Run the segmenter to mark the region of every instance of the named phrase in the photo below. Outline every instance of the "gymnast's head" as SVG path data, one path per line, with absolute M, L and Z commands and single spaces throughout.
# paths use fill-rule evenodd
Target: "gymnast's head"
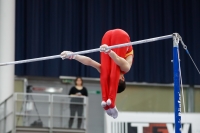
M 117 93 L 120 93 L 124 91 L 126 87 L 126 85 L 124 75 L 120 74 L 120 77 L 118 85 L 118 89 Z

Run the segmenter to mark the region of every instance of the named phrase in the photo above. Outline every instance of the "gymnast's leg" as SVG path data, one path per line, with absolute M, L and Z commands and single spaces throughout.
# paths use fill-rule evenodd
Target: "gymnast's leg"
M 120 79 L 120 75 L 121 71 L 119 66 L 117 66 L 115 62 L 112 59 L 111 63 L 111 67 L 110 80 L 109 93 L 107 103 L 113 112 L 112 113 L 114 118 L 116 118 L 118 116 L 118 112 L 115 105 L 116 96 L 118 87 L 119 79 Z M 128 35 L 125 31 L 118 29 L 117 29 L 113 31 L 111 39 L 111 45 L 122 44 L 122 43 L 126 43 L 130 42 L 130 39 Z M 127 47 L 123 47 L 121 48 L 113 49 L 114 52 L 119 56 L 123 58 L 125 57 L 127 51 Z
M 100 81 L 102 93 L 102 108 L 103 106 L 105 110 L 108 110 L 109 108 L 106 104 L 107 98 L 108 100 L 109 88 L 109 78 L 111 70 L 111 57 L 110 59 L 109 55 L 106 54 L 102 52 L 100 53 L 101 59 L 101 68 Z M 111 33 L 113 31 L 107 31 L 104 35 L 102 39 L 102 43 L 100 44 L 105 44 L 110 45 Z

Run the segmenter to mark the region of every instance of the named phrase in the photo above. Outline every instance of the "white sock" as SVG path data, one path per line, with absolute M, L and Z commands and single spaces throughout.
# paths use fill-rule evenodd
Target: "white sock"
M 101 105 L 103 108 L 107 106 L 106 102 L 104 100 L 103 102 L 102 100 Z M 106 110 L 105 110 L 108 115 L 111 116 L 112 116 L 112 113 L 110 109 Z
M 115 120 L 118 116 L 118 111 L 116 105 L 114 108 L 110 108 L 112 115 L 112 116 Z
M 106 103 L 109 107 L 111 104 L 111 100 L 109 98 L 106 102 Z
M 103 108 L 106 107 L 106 103 L 107 102 L 103 101 L 102 100 L 101 105 Z
M 112 113 L 110 109 L 106 110 L 105 110 L 108 115 L 112 117 Z

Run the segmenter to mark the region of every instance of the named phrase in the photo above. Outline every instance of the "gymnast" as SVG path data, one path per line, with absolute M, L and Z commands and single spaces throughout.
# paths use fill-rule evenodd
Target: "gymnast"
M 132 65 L 133 59 L 133 51 L 132 46 L 123 47 L 119 48 L 116 48 L 112 50 L 107 47 L 109 46 L 126 43 L 130 42 L 130 38 L 129 36 L 124 30 L 120 29 L 114 29 L 106 32 L 103 37 L 102 40 L 100 48 L 100 56 L 101 64 L 95 61 L 88 57 L 81 55 L 69 55 L 74 52 L 68 51 L 64 51 L 60 54 L 62 59 L 74 59 L 85 65 L 94 67 L 99 73 L 100 71 L 100 79 L 102 94 L 102 100 L 101 104 L 107 114 L 114 118 L 114 119 L 118 117 L 118 111 L 115 104 L 116 96 L 117 93 L 120 93 L 124 91 L 126 87 L 124 75 L 126 73 L 129 71 Z

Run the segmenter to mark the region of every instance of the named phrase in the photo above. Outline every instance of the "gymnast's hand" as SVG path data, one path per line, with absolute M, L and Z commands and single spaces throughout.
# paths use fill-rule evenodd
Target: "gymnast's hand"
M 74 53 L 70 51 L 63 51 L 60 55 L 63 60 L 66 59 L 75 59 L 76 55 L 69 55 Z
M 111 49 L 109 49 L 108 45 L 104 44 L 100 46 L 100 52 L 104 52 L 105 54 L 109 54 L 111 51 Z

